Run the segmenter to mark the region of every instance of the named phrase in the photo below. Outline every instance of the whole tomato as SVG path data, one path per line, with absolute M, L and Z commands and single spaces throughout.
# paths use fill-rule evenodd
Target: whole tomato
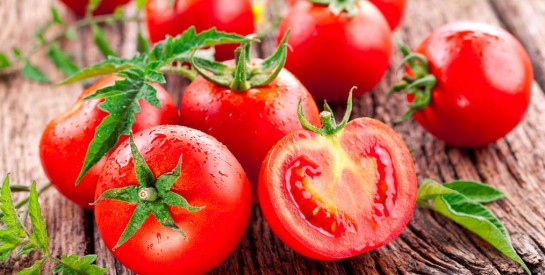
M 109 14 L 113 13 L 115 9 L 119 6 L 125 5 L 132 0 L 102 0 L 97 8 L 93 12 L 94 15 L 100 15 Z M 59 0 L 64 4 L 78 16 L 83 16 L 86 14 L 86 10 L 89 0 Z
M 407 0 L 368 0 L 376 6 L 385 17 L 391 29 L 395 30 L 401 21 L 403 17 L 407 4 Z M 290 0 L 290 4 L 294 5 L 293 4 L 298 1 L 310 1 L 308 0 Z M 360 0 L 363 1 L 368 1 L 366 0 Z M 334 1 L 336 0 L 331 0 Z
M 294 74 L 309 90 L 316 100 L 341 101 L 345 100 L 351 87 L 357 86 L 354 96 L 359 96 L 370 90 L 379 82 L 389 65 L 393 48 L 391 31 L 384 17 L 375 6 L 367 1 L 360 1 L 349 10 L 336 14 L 325 5 L 315 4 L 305 1 L 298 1 L 292 7 L 280 25 L 278 37 L 278 42 L 290 28 L 292 33 L 287 42 L 293 50 L 288 57 L 286 68 Z
M 431 33 L 420 45 L 412 55 L 405 49 L 405 53 L 409 58 L 409 73 L 404 82 L 397 85 L 397 90 L 408 89 L 407 99 L 411 104 L 410 110 L 406 113 L 405 119 L 414 113 L 414 119 L 433 135 L 451 145 L 466 147 L 473 147 L 486 145 L 503 137 L 522 121 L 530 102 L 533 74 L 531 63 L 526 51 L 517 39 L 501 28 L 485 24 L 470 22 L 456 22 L 444 26 Z
M 146 22 L 150 40 L 154 43 L 164 39 L 168 35 L 175 36 L 181 33 L 191 26 L 195 26 L 197 32 L 201 32 L 210 28 L 215 27 L 220 31 L 230 32 L 245 35 L 250 34 L 254 32 L 254 17 L 251 6 L 250 0 L 177 0 L 173 2 L 173 7 L 169 6 L 169 0 L 149 0 L 146 5 Z M 216 59 L 221 60 L 232 59 L 234 50 L 237 45 L 224 45 L 216 47 Z
M 385 124 L 370 118 L 358 118 L 346 124 L 349 114 L 340 125 L 333 124 L 333 114 L 325 110 L 322 114 L 323 129 L 305 126 L 306 130 L 292 132 L 279 141 L 269 152 L 262 166 L 259 181 L 259 199 L 264 216 L 274 233 L 287 245 L 299 253 L 314 259 L 325 260 L 336 260 L 355 256 L 380 247 L 396 238 L 408 224 L 416 203 L 417 187 L 415 170 L 410 152 L 400 136 Z
M 257 181 L 261 163 L 272 146 L 285 135 L 292 131 L 302 129 L 296 117 L 297 104 L 300 98 L 306 98 L 304 105 L 304 112 L 312 123 L 319 124 L 319 112 L 315 102 L 302 84 L 289 72 L 282 68 L 283 62 L 279 60 L 280 64 L 275 69 L 276 73 L 272 73 L 274 79 L 269 79 L 269 82 L 256 85 L 251 84 L 254 80 L 258 80 L 265 76 L 271 78 L 269 73 L 263 72 L 252 76 L 249 80 L 249 85 L 241 89 L 227 83 L 221 83 L 203 74 L 195 79 L 185 90 L 181 103 L 181 116 L 183 125 L 200 130 L 213 136 L 226 145 L 237 158 L 244 168 L 252 185 L 254 193 L 254 202 L 257 202 Z M 238 52 L 241 59 L 236 61 L 238 66 L 241 62 L 251 67 L 248 72 L 252 71 L 270 62 L 254 59 L 250 61 L 242 60 L 245 53 Z M 232 75 L 233 68 L 223 76 L 228 77 Z M 234 62 L 230 61 L 221 64 L 226 67 Z M 285 52 L 285 44 L 282 44 L 281 49 Z M 244 50 L 244 46 L 236 50 Z M 195 62 L 193 66 L 199 67 Z M 231 84 L 236 81 L 231 79 Z
M 95 216 L 98 229 L 106 245 L 120 262 L 138 274 L 202 274 L 213 269 L 227 259 L 243 237 L 250 219 L 251 205 L 251 192 L 249 184 L 242 167 L 226 147 L 212 137 L 196 130 L 180 126 L 169 125 L 149 128 L 135 134 L 134 143 L 130 144 L 128 139 L 119 145 L 106 162 L 96 190 Z
M 95 129 L 108 114 L 97 107 L 104 100 L 82 100 L 87 96 L 102 88 L 113 85 L 115 80 L 120 78 L 113 75 L 102 79 L 83 92 L 73 106 L 65 112 L 51 120 L 46 126 L 41 138 L 39 150 L 42 166 L 47 176 L 51 182 L 61 194 L 82 207 L 92 209 L 90 205 L 94 199 L 94 194 L 98 178 L 104 164 L 105 158 L 96 164 L 82 179 L 76 187 L 75 183 L 83 164 L 88 147 L 95 134 Z M 149 104 L 143 100 L 140 100 L 141 112 L 135 115 L 136 121 L 131 128 L 135 132 L 153 126 L 163 124 L 179 124 L 179 115 L 175 104 L 165 89 L 157 84 L 151 84 L 157 91 L 157 96 L 163 108 L 160 109 Z

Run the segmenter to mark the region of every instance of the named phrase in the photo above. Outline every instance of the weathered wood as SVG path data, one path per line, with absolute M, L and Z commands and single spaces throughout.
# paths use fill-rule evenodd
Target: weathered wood
M 509 198 L 489 205 L 491 209 L 504 223 L 511 234 L 515 248 L 534 273 L 539 274 L 545 273 L 545 196 L 541 183 L 545 181 L 545 96 L 542 88 L 535 84 L 531 107 L 524 122 L 504 139 L 486 147 L 475 149 L 461 149 L 448 146 L 432 137 L 413 121 L 394 127 L 414 150 L 413 154 L 419 179 L 432 178 L 442 182 L 459 178 L 480 180 L 506 191 Z M 441 216 L 417 206 L 410 224 L 398 239 L 380 249 L 348 260 L 334 262 L 314 261 L 299 255 L 287 247 L 273 234 L 263 217 L 259 207 L 254 207 L 247 233 L 238 248 L 229 259 L 212 273 L 219 274 L 244 274 L 267 273 L 306 274 L 311 273 L 334 274 L 393 274 L 397 273 L 448 274 L 523 274 L 522 269 L 476 236 Z M 28 184 L 34 179 L 41 183 L 46 181 L 39 163 L 38 145 L 42 130 L 47 121 L 68 107 L 82 88 L 81 84 L 55 88 L 28 82 L 17 74 L 0 80 L 0 177 L 9 172 L 13 182 Z M 505 1 L 501 0 L 411 0 L 404 23 L 395 35 L 414 48 L 430 31 L 444 23 L 462 19 L 504 25 L 522 41 L 530 53 L 536 73 L 536 80 L 545 88 L 545 39 L 545 4 L 534 0 Z M 52 237 L 52 250 L 56 253 L 98 253 L 98 265 L 110 268 L 110 274 L 133 274 L 114 259 L 105 247 L 94 224 L 91 212 L 85 212 L 62 197 L 52 189 L 43 196 L 43 209 Z M 0 33 L 0 51 L 7 51 L 13 46 L 26 47 L 34 30 L 48 18 L 48 1 L 36 0 L 2 0 L 0 4 L 0 14 L 4 24 L 4 31 Z M 405 105 L 402 97 L 395 97 L 386 103 L 385 94 L 391 84 L 395 82 L 400 75 L 392 69 L 375 90 L 355 102 L 353 117 L 370 116 L 392 124 L 393 119 L 402 114 Z M 108 36 L 123 56 L 131 56 L 134 52 L 135 25 L 107 27 Z M 73 48 L 82 52 L 80 64 L 90 64 L 101 59 L 92 45 L 90 33 L 85 30 L 79 33 L 83 42 L 69 43 Z M 187 81 L 169 74 L 167 88 L 178 102 Z M 0 273 L 7 274 L 29 265 L 32 256 L 21 260 L 0 264 Z M 40 54 L 34 61 L 58 79 L 62 78 Z M 275 39 L 273 33 L 263 44 L 260 53 L 266 55 L 272 51 Z M 401 58 L 397 53 L 390 68 L 398 68 Z M 342 105 L 335 105 L 334 110 L 339 117 L 344 110 Z

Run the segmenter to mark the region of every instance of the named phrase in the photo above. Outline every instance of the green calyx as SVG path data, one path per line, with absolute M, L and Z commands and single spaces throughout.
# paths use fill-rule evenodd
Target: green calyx
M 311 131 L 324 136 L 328 136 L 333 135 L 345 127 L 350 117 L 352 109 L 352 91 L 357 87 L 353 87 L 349 93 L 346 110 L 343 118 L 340 124 L 337 124 L 332 110 L 325 100 L 324 103 L 324 111 L 320 112 L 320 117 L 322 124 L 322 128 L 319 128 L 311 124 L 304 116 L 303 110 L 302 103 L 304 99 L 300 99 L 298 106 L 298 117 L 301 124 L 304 129 Z
M 437 81 L 434 75 L 430 73 L 429 64 L 425 56 L 415 53 L 410 52 L 407 46 L 400 44 L 400 49 L 404 57 L 401 67 L 408 65 L 412 73 L 412 76 L 407 75 L 403 77 L 403 81 L 396 84 L 391 88 L 388 94 L 388 98 L 395 93 L 402 92 L 414 95 L 413 101 L 411 103 L 408 110 L 399 118 L 394 121 L 396 123 L 400 123 L 405 121 L 412 117 L 415 112 L 422 110 L 430 104 L 431 100 L 431 91 L 435 86 Z
M 344 11 L 348 17 L 351 17 L 357 14 L 357 5 L 360 0 L 311 0 L 309 1 L 315 4 L 326 5 L 327 5 L 330 10 L 333 14 L 338 15 L 340 14 Z
M 104 192 L 97 200 L 94 204 L 98 203 L 104 199 L 110 199 L 135 204 L 137 205 L 128 223 L 113 250 L 115 250 L 127 241 L 137 232 L 148 217 L 152 214 L 160 224 L 166 227 L 177 231 L 185 237 L 184 231 L 176 225 L 168 208 L 168 206 L 182 207 L 191 212 L 197 212 L 204 207 L 199 207 L 191 206 L 184 197 L 174 192 L 170 191 L 170 189 L 181 174 L 181 159 L 173 171 L 164 174 L 156 178 L 143 158 L 135 144 L 132 134 L 130 136 L 130 145 L 133 158 L 138 185 L 110 189 Z
M 250 90 L 251 88 L 265 86 L 272 82 L 278 75 L 283 68 L 287 57 L 287 41 L 290 31 L 288 31 L 274 53 L 269 57 L 259 64 L 254 65 L 251 61 L 250 52 L 251 42 L 245 42 L 235 50 L 235 65 L 231 66 L 218 62 L 191 56 L 191 63 L 200 76 L 217 85 L 227 87 L 238 92 L 242 92 Z

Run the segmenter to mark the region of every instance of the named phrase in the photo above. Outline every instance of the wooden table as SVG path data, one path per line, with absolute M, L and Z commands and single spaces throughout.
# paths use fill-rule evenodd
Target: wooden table
M 503 221 L 511 235 L 514 247 L 535 274 L 545 274 L 545 127 L 545 0 L 411 0 L 403 25 L 394 35 L 414 48 L 432 30 L 453 20 L 471 20 L 503 26 L 521 40 L 530 54 L 535 71 L 535 82 L 530 109 L 523 123 L 506 137 L 487 147 L 476 149 L 461 149 L 448 146 L 432 137 L 413 121 L 394 127 L 414 150 L 413 154 L 419 180 L 430 178 L 440 181 L 459 179 L 470 179 L 486 182 L 506 192 L 509 198 L 489 205 L 493 212 Z M 258 207 L 254 207 L 250 225 L 239 247 L 225 263 L 212 273 L 249 274 L 260 273 L 387 274 L 404 273 L 441 274 L 523 274 L 523 270 L 515 263 L 500 254 L 484 241 L 459 226 L 437 214 L 417 205 L 410 223 L 398 239 L 380 249 L 348 260 L 332 262 L 314 261 L 299 255 L 287 247 L 271 232 Z M 47 121 L 68 107 L 83 88 L 81 83 L 59 87 L 30 83 L 17 74 L 0 79 L 0 176 L 11 173 L 12 182 L 29 184 L 33 179 L 40 183 L 47 181 L 41 168 L 38 153 L 39 138 Z M 98 265 L 109 268 L 111 274 L 132 274 L 115 260 L 105 247 L 93 222 L 93 214 L 74 205 L 52 189 L 43 194 L 41 199 L 54 253 L 98 253 Z M 7 51 L 15 46 L 25 49 L 29 47 L 34 30 L 48 19 L 51 1 L 35 0 L 1 0 L 0 15 L 3 24 L 0 33 L 0 51 Z M 390 124 L 406 109 L 403 99 L 398 97 L 386 102 L 385 93 L 400 75 L 393 70 L 400 65 L 400 55 L 396 53 L 389 71 L 375 90 L 356 101 L 353 117 L 371 116 Z M 135 50 L 136 27 L 133 23 L 107 28 L 108 37 L 124 56 L 131 56 Z M 89 65 L 101 59 L 92 45 L 89 31 L 81 31 L 79 42 L 65 42 L 66 47 L 78 53 L 79 65 Z M 29 265 L 32 256 L 0 264 L 0 273 L 9 274 Z M 169 76 L 167 88 L 178 101 L 187 81 L 175 76 Z M 41 53 L 32 59 L 57 80 L 63 79 Z M 264 40 L 261 52 L 270 53 L 274 39 Z M 340 105 L 334 108 L 339 116 L 343 111 Z M 65 10 L 60 9 L 65 16 L 74 20 Z

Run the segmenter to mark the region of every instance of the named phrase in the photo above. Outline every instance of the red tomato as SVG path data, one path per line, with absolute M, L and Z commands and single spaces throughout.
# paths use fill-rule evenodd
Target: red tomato
M 173 170 L 181 159 L 181 175 L 174 183 L 170 190 L 184 197 L 190 205 L 202 207 L 198 212 L 190 212 L 181 207 L 169 206 L 169 211 L 175 224 L 186 234 L 185 238 L 180 232 L 162 226 L 151 213 L 133 236 L 112 252 L 119 261 L 138 274 L 203 274 L 221 264 L 234 250 L 242 238 L 250 219 L 251 205 L 251 190 L 243 169 L 227 148 L 215 139 L 199 131 L 181 126 L 158 126 L 141 131 L 135 135 L 135 143 L 153 174 L 157 177 Z M 135 204 L 104 198 L 95 205 L 95 217 L 99 231 L 107 247 L 111 250 L 118 241 L 136 208 Z M 107 160 L 97 186 L 96 194 L 97 198 L 107 190 L 115 188 L 138 185 L 128 139 L 111 154 Z
M 358 87 L 353 96 L 357 97 L 370 90 L 379 82 L 389 65 L 393 48 L 391 31 L 386 21 L 375 6 L 364 0 L 357 5 L 357 13 L 352 17 L 347 17 L 345 11 L 338 15 L 334 15 L 327 6 L 315 4 L 304 1 L 298 1 L 291 9 L 280 25 L 278 37 L 278 42 L 280 42 L 286 31 L 291 28 L 291 34 L 287 42 L 293 49 L 287 60 L 286 68 L 299 78 L 303 84 L 307 87 L 316 100 L 343 101 L 347 98 L 348 92 L 353 85 Z
M 214 84 L 199 76 L 186 88 L 181 103 L 181 116 L 183 125 L 200 130 L 213 136 L 226 145 L 242 164 L 252 184 L 254 192 L 254 202 L 257 202 L 257 183 L 260 166 L 269 149 L 279 140 L 288 133 L 302 128 L 297 118 L 297 105 L 300 98 L 307 98 L 304 103 L 305 114 L 313 124 L 320 125 L 319 112 L 316 104 L 308 92 L 296 78 L 283 68 L 277 78 L 266 86 L 251 89 L 247 91 L 239 92 Z M 226 63 L 232 65 L 232 61 Z
M 416 203 L 417 185 L 415 170 L 410 152 L 400 136 L 386 125 L 372 118 L 359 118 L 350 122 L 341 130 L 333 135 L 325 136 L 309 131 L 300 131 L 292 132 L 277 143 L 268 154 L 261 169 L 259 184 L 259 199 L 264 216 L 275 234 L 292 249 L 308 257 L 321 260 L 332 260 L 348 258 L 380 247 L 396 238 L 408 224 Z
M 407 0 L 368 0 L 372 3 L 378 8 L 385 17 L 391 29 L 395 30 L 401 21 L 406 8 Z
M 51 183 L 65 196 L 82 207 L 92 209 L 90 205 L 94 200 L 94 194 L 98 178 L 104 164 L 105 157 L 99 162 L 84 176 L 79 184 L 75 185 L 76 180 L 83 165 L 88 146 L 94 137 L 95 129 L 108 114 L 96 107 L 104 100 L 93 100 L 83 101 L 84 97 L 93 93 L 97 90 L 114 84 L 115 80 L 120 78 L 114 76 L 110 76 L 102 79 L 82 93 L 74 105 L 68 110 L 50 121 L 46 127 L 40 141 L 40 155 L 42 166 Z M 141 100 L 141 112 L 135 116 L 136 121 L 131 129 L 135 132 L 155 125 L 166 124 L 179 124 L 179 116 L 175 105 L 165 89 L 157 84 L 151 84 L 155 88 L 162 107 L 161 110 Z
M 529 57 L 522 45 L 509 32 L 494 26 L 470 22 L 456 22 L 442 27 L 430 34 L 414 52 L 424 55 L 429 63 L 431 74 L 435 76 L 437 83 L 431 92 L 431 101 L 426 108 L 414 114 L 414 118 L 430 133 L 449 144 L 457 146 L 469 147 L 482 146 L 495 141 L 504 136 L 522 121 L 530 102 L 533 73 Z M 414 99 L 409 96 L 409 102 Z
M 386 19 L 391 29 L 395 30 L 401 21 L 404 14 L 406 8 L 407 0 L 368 0 L 372 3 L 379 9 Z M 294 5 L 293 4 L 298 1 L 309 1 L 307 0 L 289 0 L 290 4 Z
M 115 9 L 119 6 L 125 5 L 132 0 L 102 0 L 97 8 L 93 12 L 94 15 L 100 15 L 109 14 L 113 13 Z M 78 16 L 84 16 L 86 12 L 86 8 L 90 0 L 59 0 L 64 4 Z
M 254 32 L 254 17 L 249 0 L 180 0 L 174 1 L 174 7 L 169 7 L 169 0 L 148 0 L 146 7 L 146 21 L 150 39 L 154 43 L 164 39 L 168 35 L 175 36 L 181 33 L 191 26 L 195 26 L 196 30 L 199 32 L 215 27 L 220 31 L 230 32 L 245 35 L 250 34 Z M 216 59 L 221 60 L 232 59 L 234 50 L 237 45 L 224 45 L 216 47 Z

